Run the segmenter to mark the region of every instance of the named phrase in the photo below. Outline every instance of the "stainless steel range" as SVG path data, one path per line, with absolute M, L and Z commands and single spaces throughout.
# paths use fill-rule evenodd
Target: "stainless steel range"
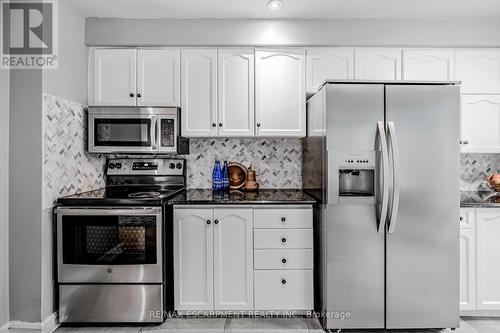
M 55 209 L 57 224 L 57 260 L 59 303 L 59 318 L 61 322 L 86 323 L 161 322 L 173 303 L 173 263 L 171 211 L 166 204 L 168 199 L 185 190 L 185 161 L 180 159 L 111 159 L 107 162 L 106 187 L 58 199 L 59 206 Z

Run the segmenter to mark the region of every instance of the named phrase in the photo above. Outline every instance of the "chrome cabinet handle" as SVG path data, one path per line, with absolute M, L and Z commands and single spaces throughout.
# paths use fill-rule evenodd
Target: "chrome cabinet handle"
M 384 233 L 388 210 L 389 186 L 389 166 L 388 151 L 387 140 L 383 121 L 379 121 L 377 124 L 377 133 L 375 147 L 377 151 L 380 144 L 382 152 L 382 175 L 383 179 L 382 190 L 382 199 L 379 220 L 378 233 Z
M 392 200 L 392 204 L 391 211 L 389 219 L 389 225 L 388 234 L 394 234 L 397 222 L 397 216 L 399 208 L 400 186 L 400 181 L 399 177 L 400 173 L 400 169 L 399 160 L 400 160 L 396 134 L 394 122 L 388 122 L 388 136 L 390 144 L 392 158 L 393 180 L 392 188 L 393 188 Z

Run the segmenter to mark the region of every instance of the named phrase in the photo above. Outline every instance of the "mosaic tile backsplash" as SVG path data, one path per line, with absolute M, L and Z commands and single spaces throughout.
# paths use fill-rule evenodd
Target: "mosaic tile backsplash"
M 58 197 L 103 187 L 104 183 L 103 167 L 105 163 L 105 156 L 95 155 L 86 153 L 87 131 L 87 119 L 84 105 L 77 103 L 53 95 L 43 94 L 43 101 L 43 208 L 52 207 Z
M 300 139 L 250 138 L 217 138 L 213 139 L 190 139 L 190 155 L 183 156 L 187 161 L 187 188 L 211 188 L 211 175 L 215 159 L 239 162 L 248 167 L 252 164 L 257 172 L 257 180 L 262 188 L 302 188 L 302 182 L 301 172 L 302 166 L 302 151 Z
M 460 187 L 461 191 L 491 191 L 488 185 L 486 178 L 494 173 L 500 173 L 500 154 L 461 154 L 460 163 Z

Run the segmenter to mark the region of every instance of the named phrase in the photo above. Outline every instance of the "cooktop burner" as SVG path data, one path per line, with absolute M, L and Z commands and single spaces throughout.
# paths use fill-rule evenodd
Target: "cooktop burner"
M 133 198 L 147 198 L 156 197 L 160 195 L 161 194 L 159 192 L 151 191 L 148 192 L 136 192 L 128 194 L 128 197 Z

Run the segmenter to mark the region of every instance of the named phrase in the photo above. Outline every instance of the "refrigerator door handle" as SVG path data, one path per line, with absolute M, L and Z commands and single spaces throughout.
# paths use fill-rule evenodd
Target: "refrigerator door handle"
M 385 231 L 386 220 L 387 220 L 389 197 L 389 166 L 388 149 L 387 140 L 386 136 L 384 122 L 380 120 L 377 124 L 377 128 L 376 149 L 378 149 L 379 142 L 382 150 L 382 175 L 383 179 L 382 186 L 382 194 L 381 207 L 379 219 L 378 233 L 384 233 Z
M 397 216 L 399 208 L 400 185 L 399 174 L 400 176 L 399 153 L 396 134 L 394 122 L 389 121 L 388 124 L 388 138 L 390 143 L 392 159 L 393 181 L 393 195 L 392 200 L 391 211 L 389 219 L 389 223 L 388 234 L 394 234 L 397 222 Z

